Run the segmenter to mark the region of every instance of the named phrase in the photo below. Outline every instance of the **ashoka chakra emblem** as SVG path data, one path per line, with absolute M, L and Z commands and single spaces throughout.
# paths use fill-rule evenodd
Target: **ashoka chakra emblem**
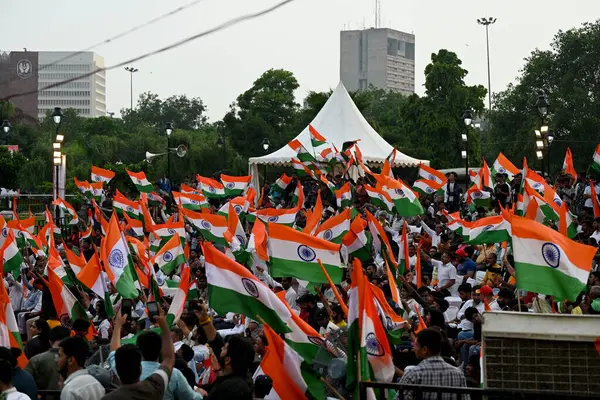
M 435 180 L 436 177 L 432 174 L 429 175 L 429 180 Z
M 398 195 L 400 197 L 404 197 L 405 195 L 403 190 L 401 189 L 396 189 L 394 190 L 397 196 Z
M 538 189 L 542 187 L 542 184 L 538 182 L 536 182 L 531 186 L 535 189 Z
M 498 172 L 501 173 L 505 173 L 506 171 L 507 170 L 503 167 L 499 167 Z
M 544 260 L 550 267 L 555 268 L 559 267 L 560 261 L 560 252 L 559 247 L 552 243 L 544 243 L 541 249 Z
M 333 239 L 333 232 L 330 228 L 323 233 L 323 239 L 329 241 L 332 239 Z
M 483 228 L 483 232 L 489 231 L 490 230 L 494 228 L 494 226 L 493 225 L 489 225 Z
M 394 328 L 394 324 L 392 320 L 389 316 L 385 316 L 386 329 L 391 330 Z
M 127 206 L 126 209 L 127 212 L 133 213 L 134 211 L 133 207 L 129 206 Z
M 216 193 L 216 189 L 214 187 L 210 186 L 208 186 L 208 191 L 212 193 Z
M 202 220 L 201 223 L 201 227 L 206 230 L 211 230 L 212 226 L 210 222 L 206 220 Z
M 256 284 L 250 279 L 246 278 L 242 278 L 242 283 L 246 291 L 252 296 L 256 298 L 260 297 L 259 296 L 259 292 Z
M 562 200 L 559 198 L 558 197 L 554 198 L 555 205 L 556 203 L 560 208 L 562 205 Z
M 230 189 L 230 190 L 235 188 L 235 183 L 231 182 L 229 182 L 224 186 L 228 189 Z
M 167 231 L 170 235 L 173 235 L 177 233 L 175 229 L 171 228 L 168 228 Z
M 267 222 L 271 222 L 273 223 L 278 221 L 279 217 L 277 216 L 272 216 L 267 219 Z
M 190 200 L 190 203 L 194 205 L 198 205 L 199 203 L 198 201 L 194 200 Z
M 384 200 L 384 196 L 382 194 L 378 194 L 378 198 L 383 201 Z
M 383 347 L 379 342 L 377 339 L 376 335 L 373 333 L 368 333 L 366 337 L 366 351 L 368 355 L 380 357 L 384 355 L 384 351 Z
M 172 261 L 174 257 L 173 258 L 173 254 L 169 251 L 168 251 L 164 253 L 162 258 L 163 258 L 164 261 L 167 262 L 167 263 Z
M 236 237 L 241 244 L 245 244 L 246 242 L 246 238 L 244 236 L 240 235 L 236 235 Z
M 482 197 L 482 193 L 480 192 L 474 192 L 472 195 L 473 198 L 480 198 Z
M 124 260 L 125 260 L 123 252 L 119 249 L 114 249 L 110 252 L 109 256 L 108 261 L 111 268 L 115 268 L 122 269 L 124 268 Z
M 311 262 L 316 259 L 316 254 L 314 250 L 309 247 L 305 245 L 300 245 L 297 250 L 297 253 L 300 259 L 306 262 Z
M 242 212 L 243 208 L 242 207 L 238 205 L 234 205 L 233 208 L 236 214 L 238 215 Z
M 6 238 L 8 235 L 8 228 L 4 228 L 3 230 L 2 228 L 2 236 Z
M 434 190 L 430 187 L 428 187 L 425 189 L 426 193 L 430 194 L 434 192 Z

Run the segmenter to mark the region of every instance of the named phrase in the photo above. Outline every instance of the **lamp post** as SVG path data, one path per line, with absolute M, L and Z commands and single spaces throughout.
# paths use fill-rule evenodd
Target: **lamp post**
M 547 116 L 549 107 L 549 103 L 547 97 L 544 92 L 540 91 L 538 94 L 538 98 L 535 105 L 541 122 L 539 130 L 535 130 L 536 140 L 536 156 L 541 163 L 541 170 L 544 170 L 543 160 L 544 156 L 544 150 L 546 151 L 547 159 L 547 169 L 546 171 L 549 176 L 550 172 L 549 146 L 554 138 L 547 125 L 545 125 L 545 119 Z
M 170 150 L 170 137 L 173 131 L 173 127 L 172 123 L 167 123 L 165 128 L 165 132 L 167 137 L 167 162 L 168 166 L 167 171 L 167 176 L 169 180 L 170 185 L 171 187 L 171 181 L 170 183 L 171 175 L 171 171 Z
M 490 60 L 489 36 L 489 26 L 496 22 L 497 18 L 491 17 L 485 17 L 477 19 L 478 24 L 485 26 L 486 34 L 487 57 L 488 77 L 488 92 L 489 110 L 491 110 L 491 83 Z
M 133 77 L 133 73 L 137 72 L 140 70 L 139 69 L 132 67 L 125 67 L 125 70 L 130 73 L 130 109 L 133 110 L 133 83 L 132 85 Z
M 55 107 L 52 116 L 54 122 L 56 126 L 55 137 L 55 141 L 53 144 L 53 164 L 55 168 L 55 200 L 58 200 L 59 196 L 59 173 L 60 167 L 62 163 L 62 155 L 61 150 L 62 144 L 64 140 L 64 135 L 60 134 L 59 131 L 62 121 L 63 114 L 60 107 Z M 55 212 L 56 225 L 59 225 L 59 219 L 60 211 L 57 205 Z
M 268 138 L 266 137 L 265 137 L 262 142 L 261 144 L 263 148 L 265 154 L 267 154 L 270 147 L 270 142 Z M 264 165 L 264 175 L 263 173 L 265 183 L 267 182 L 266 171 L 267 171 L 266 162 Z
M 10 131 L 12 127 L 9 121 L 5 119 L 2 124 L 2 129 L 5 135 L 5 144 L 8 145 L 8 140 Z
M 472 110 L 468 109 L 463 112 L 462 119 L 464 121 L 466 128 L 466 133 L 461 135 L 462 140 L 465 144 L 465 150 L 461 151 L 461 155 L 465 160 L 465 169 L 466 189 L 469 185 L 469 161 L 468 156 L 469 144 L 468 137 L 469 129 L 471 125 L 473 120 L 473 116 L 471 111 Z

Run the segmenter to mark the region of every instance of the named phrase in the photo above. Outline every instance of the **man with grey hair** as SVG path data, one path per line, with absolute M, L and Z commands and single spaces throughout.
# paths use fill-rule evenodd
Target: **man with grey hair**
M 589 297 L 591 302 L 589 310 L 589 314 L 598 315 L 600 315 L 600 286 L 596 285 L 597 286 L 592 286 L 589 293 Z

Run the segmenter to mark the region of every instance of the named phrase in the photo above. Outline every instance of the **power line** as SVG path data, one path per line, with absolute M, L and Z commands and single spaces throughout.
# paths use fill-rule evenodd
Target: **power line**
M 87 77 L 102 71 L 107 71 L 125 66 L 142 60 L 155 55 L 171 50 L 200 38 L 229 28 L 243 22 L 261 17 L 270 13 L 296 0 L 284 0 L 268 8 L 255 13 L 247 14 L 234 18 L 209 29 L 192 36 L 186 38 L 172 44 L 111 66 L 103 68 L 97 68 L 96 70 L 59 82 L 57 82 L 39 89 L 10 95 L 0 99 L 6 101 L 12 99 L 38 93 L 42 90 L 46 90 Z
M 179 7 L 139 25 L 136 26 L 114 36 L 108 38 L 99 42 L 79 51 L 72 53 L 49 64 L 46 64 L 38 68 L 38 72 L 42 71 L 50 67 L 60 63 L 83 53 L 99 46 L 110 43 L 148 26 L 174 15 L 182 11 L 192 7 L 207 0 L 194 0 L 194 1 Z M 10 83 L 18 78 L 12 78 L 9 82 Z

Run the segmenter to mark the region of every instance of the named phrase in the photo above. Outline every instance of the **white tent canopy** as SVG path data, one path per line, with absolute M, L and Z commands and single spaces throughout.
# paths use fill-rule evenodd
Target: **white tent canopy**
M 333 144 L 341 151 L 344 142 L 357 140 L 365 162 L 369 164 L 378 163 L 383 163 L 393 150 L 393 147 L 384 140 L 369 124 L 357 108 L 341 81 L 326 103 L 314 119 L 311 124 L 328 142 Z M 260 157 L 249 158 L 249 166 L 251 175 L 256 179 L 255 187 L 258 187 L 258 164 L 279 165 L 291 165 L 291 159 L 297 155 L 293 149 L 286 145 L 271 154 Z M 429 165 L 429 161 L 414 158 L 397 151 L 393 166 L 409 167 L 417 166 L 421 163 Z M 319 159 L 318 153 L 312 148 L 308 125 L 295 139 L 299 140 L 309 152 L 316 154 Z M 322 146 L 319 150 L 326 148 Z

